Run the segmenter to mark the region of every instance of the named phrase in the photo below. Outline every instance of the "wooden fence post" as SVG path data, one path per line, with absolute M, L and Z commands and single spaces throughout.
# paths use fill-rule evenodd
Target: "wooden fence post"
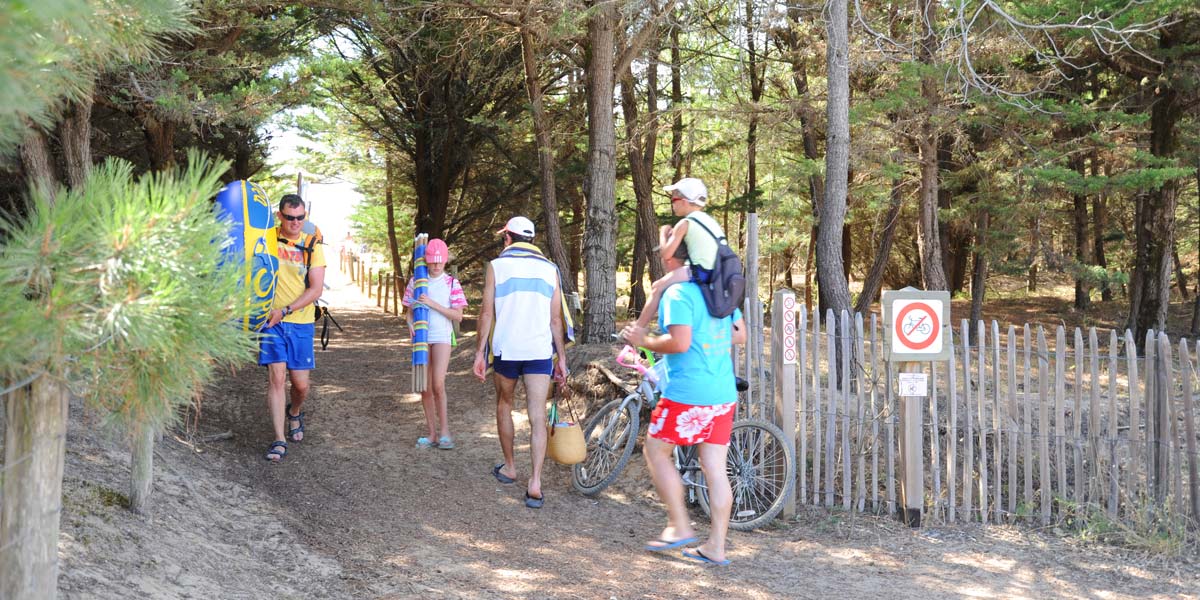
M 383 302 L 383 310 L 385 314 L 390 314 L 390 304 L 392 293 L 392 284 L 393 278 L 390 273 L 385 277 L 381 275 L 382 282 L 384 288 L 382 296 Z
M 787 290 L 777 290 L 772 301 L 771 360 L 775 391 L 775 405 L 779 424 L 786 435 L 786 441 L 792 456 L 796 456 L 796 367 L 797 359 L 796 300 L 794 292 Z M 794 486 L 785 499 L 783 517 L 793 517 L 796 513 Z
M 377 275 L 377 288 L 376 295 L 377 307 L 381 307 L 383 303 L 383 295 L 384 273 L 381 268 Z
M 1192 364 L 1186 339 L 1180 339 L 1181 376 L 1182 380 L 1183 406 L 1185 421 L 1184 431 L 1186 438 L 1186 448 L 1189 477 L 1189 506 L 1192 518 L 1194 522 L 1200 523 L 1200 468 L 1197 464 L 1198 457 L 1196 437 L 1194 399 L 1192 395 Z
M 900 396 L 900 410 L 902 441 L 900 446 L 903 469 L 900 492 L 903 505 L 902 520 L 911 527 L 920 527 L 924 501 L 923 442 L 923 423 L 921 406 L 925 398 L 918 396 Z M 908 373 L 923 373 L 921 362 L 905 362 L 902 371 Z M 889 380 L 888 385 L 893 385 Z

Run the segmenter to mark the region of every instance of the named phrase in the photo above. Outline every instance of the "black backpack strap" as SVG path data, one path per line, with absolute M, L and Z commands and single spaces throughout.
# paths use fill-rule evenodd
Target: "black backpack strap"
M 720 244 L 723 243 L 727 244 L 727 239 L 723 236 L 718 237 L 705 225 L 700 220 L 691 218 L 690 215 L 684 218 L 699 225 L 703 229 L 715 240 Z

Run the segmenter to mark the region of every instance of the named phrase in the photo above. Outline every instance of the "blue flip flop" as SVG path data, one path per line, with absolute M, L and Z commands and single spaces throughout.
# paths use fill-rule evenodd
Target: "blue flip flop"
M 689 537 L 672 542 L 662 539 L 656 540 L 657 544 L 654 542 L 647 543 L 643 548 L 649 552 L 660 552 L 674 549 L 696 542 L 697 538 L 693 537 Z
M 539 509 L 543 507 L 544 503 L 544 492 L 542 497 L 535 497 L 531 496 L 527 491 L 525 494 L 525 506 L 532 509 Z
M 503 484 L 510 484 L 515 483 L 515 479 L 503 474 L 501 471 L 505 463 L 499 463 L 493 468 L 492 473 L 499 482 Z
M 686 558 L 697 561 L 704 564 L 712 566 L 724 566 L 729 565 L 731 561 L 727 559 L 722 561 L 716 561 L 706 556 L 697 548 L 693 553 L 686 550 L 681 551 L 681 555 Z

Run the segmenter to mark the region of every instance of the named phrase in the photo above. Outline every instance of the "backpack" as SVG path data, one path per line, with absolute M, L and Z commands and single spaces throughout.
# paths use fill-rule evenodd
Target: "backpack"
M 717 256 L 707 282 L 696 281 L 705 300 L 710 315 L 717 318 L 729 317 L 743 303 L 746 285 L 742 262 L 732 250 L 724 236 L 718 237 L 700 221 L 689 216 L 688 220 L 698 225 L 717 241 L 718 249 Z

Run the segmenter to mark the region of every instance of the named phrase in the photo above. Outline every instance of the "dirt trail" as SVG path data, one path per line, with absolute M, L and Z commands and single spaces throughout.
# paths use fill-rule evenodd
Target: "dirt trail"
M 674 555 L 651 555 L 641 545 L 658 534 L 664 519 L 640 461 L 633 461 L 618 483 L 594 500 L 573 492 L 568 469 L 548 462 L 544 486 L 547 502 L 542 510 L 526 509 L 522 501 L 528 466 L 528 427 L 522 415 L 516 416 L 519 477 L 516 485 L 500 485 L 489 473 L 500 454 L 495 432 L 493 391 L 470 375 L 474 337 L 468 334 L 454 353 L 448 379 L 451 422 L 458 448 L 449 451 L 413 447 L 424 428 L 419 397 L 409 393 L 411 369 L 404 325 L 331 273 L 334 289 L 325 294 L 345 332 L 336 334 L 328 351 L 318 353 L 306 436 L 280 465 L 262 459 L 271 435 L 264 407 L 264 371 L 249 367 L 206 392 L 196 437 L 230 429 L 234 438 L 200 445 L 201 456 L 168 438 L 163 444 L 173 471 L 203 472 L 231 494 L 225 504 L 250 521 L 239 526 L 222 513 L 183 525 L 161 517 L 142 523 L 149 531 L 122 535 L 85 529 L 67 531 L 72 537 L 90 532 L 105 539 L 104 549 L 79 547 L 64 566 L 64 582 L 81 597 L 122 597 L 91 592 L 77 569 L 113 584 L 148 576 L 134 559 L 106 572 L 106 552 L 119 556 L 133 535 L 153 554 L 154 528 L 200 527 L 188 542 L 203 555 L 214 544 L 228 544 L 228 561 L 183 567 L 193 578 L 191 589 L 169 581 L 132 587 L 154 597 L 272 597 L 342 598 L 483 597 L 675 598 L 692 597 L 805 598 L 848 597 L 952 598 L 963 596 L 1105 598 L 1200 597 L 1200 569 L 1194 559 L 1166 562 L 1099 547 L 1081 548 L 1060 539 L 1006 527 L 909 530 L 886 518 L 862 517 L 850 522 L 843 516 L 816 510 L 762 532 L 730 534 L 730 567 L 708 569 Z M 167 474 L 166 486 L 184 486 Z

